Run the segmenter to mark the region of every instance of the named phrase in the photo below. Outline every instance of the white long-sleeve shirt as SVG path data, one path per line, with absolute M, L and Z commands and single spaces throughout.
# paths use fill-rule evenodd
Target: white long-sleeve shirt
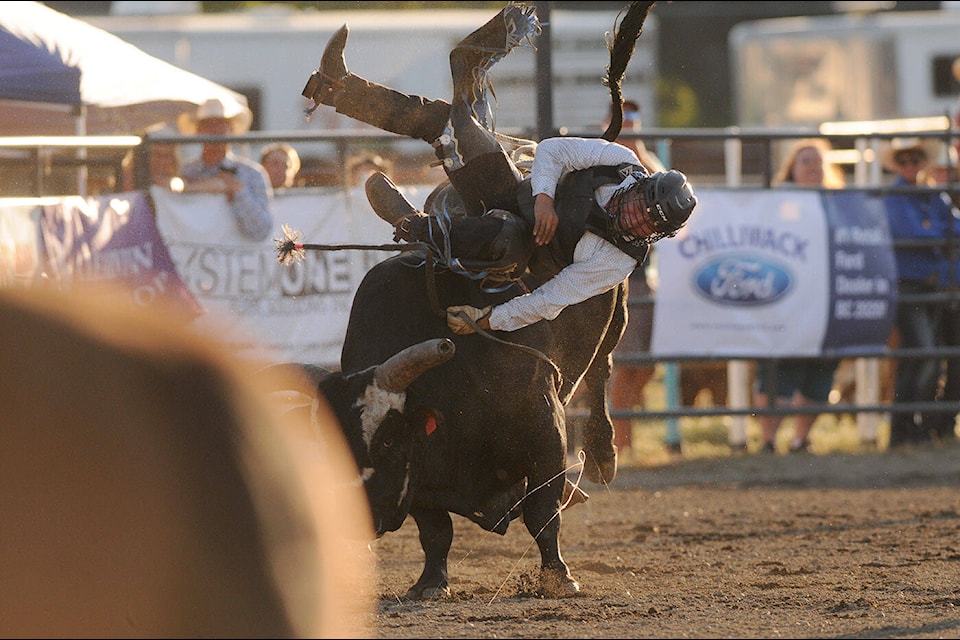
M 567 306 L 581 302 L 613 288 L 626 279 L 637 266 L 637 261 L 608 241 L 589 231 L 585 231 L 575 247 L 573 263 L 565 267 L 554 277 L 529 294 L 521 295 L 493 308 L 489 319 L 492 330 L 512 331 L 544 319 L 553 320 Z M 534 196 L 543 193 L 553 198 L 560 179 L 566 172 L 598 166 L 615 166 L 625 163 L 640 164 L 636 154 L 631 150 L 619 144 L 600 139 L 570 138 L 550 138 L 538 144 L 531 171 L 531 185 Z M 595 199 L 603 207 L 618 189 L 634 181 L 634 177 L 629 177 L 619 184 L 605 185 L 596 190 Z

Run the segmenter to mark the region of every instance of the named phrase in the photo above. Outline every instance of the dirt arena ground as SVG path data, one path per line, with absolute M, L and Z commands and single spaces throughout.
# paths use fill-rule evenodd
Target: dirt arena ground
M 960 638 L 960 446 L 931 446 L 900 451 L 817 455 L 736 455 L 712 459 L 680 460 L 659 466 L 622 468 L 609 489 L 584 483 L 592 499 L 563 512 L 562 551 L 582 591 L 570 599 L 541 599 L 531 594 L 540 562 L 537 549 L 522 523 L 516 520 L 504 537 L 486 532 L 457 516 L 449 569 L 453 597 L 445 601 L 405 602 L 401 598 L 422 570 L 422 557 L 413 520 L 371 546 L 378 557 L 379 602 L 372 626 L 380 638 Z

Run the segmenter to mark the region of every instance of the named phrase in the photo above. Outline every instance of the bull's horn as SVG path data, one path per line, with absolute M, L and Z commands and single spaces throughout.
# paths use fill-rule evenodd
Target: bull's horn
M 386 391 L 397 393 L 405 391 L 408 386 L 421 375 L 427 371 L 447 361 L 455 354 L 455 344 L 449 338 L 428 340 L 408 347 L 390 358 L 377 367 L 375 375 L 375 381 L 380 388 Z
M 269 391 L 296 391 L 308 396 L 315 396 L 321 382 L 331 374 L 330 370 L 313 364 L 288 362 L 269 365 L 258 371 L 256 375 L 259 380 L 264 381 L 269 380 Z

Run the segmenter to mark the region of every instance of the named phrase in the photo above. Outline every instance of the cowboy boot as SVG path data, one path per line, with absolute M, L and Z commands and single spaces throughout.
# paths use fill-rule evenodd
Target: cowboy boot
M 332 98 L 344 87 L 343 82 L 348 73 L 343 52 L 349 33 L 348 27 L 345 23 L 341 28 L 336 31 L 329 41 L 322 55 L 318 69 L 313 72 L 307 82 L 302 92 L 303 96 L 313 100 L 317 105 L 323 104 L 332 106 Z
M 375 172 L 366 180 L 365 191 L 370 204 L 376 214 L 395 228 L 394 240 L 413 241 L 415 234 L 410 225 L 419 219 L 420 225 L 429 224 L 427 215 L 419 210 L 411 204 L 388 177 L 381 172 Z
M 337 112 L 383 130 L 432 143 L 440 136 L 449 117 L 449 103 L 439 100 L 429 100 L 420 96 L 408 95 L 369 81 L 348 71 L 343 53 L 349 32 L 347 25 L 343 25 L 330 39 L 321 58 L 319 68 L 312 73 L 301 94 L 315 103 L 308 111 L 308 115 L 322 104 L 334 107 Z

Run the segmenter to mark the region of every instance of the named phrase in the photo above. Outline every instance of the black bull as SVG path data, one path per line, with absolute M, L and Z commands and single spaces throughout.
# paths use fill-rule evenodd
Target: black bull
M 558 509 L 564 487 L 567 445 L 564 407 L 581 381 L 585 384 L 590 416 L 584 428 L 584 452 L 605 452 L 611 449 L 613 430 L 606 404 L 606 387 L 612 364 L 611 353 L 624 331 L 627 314 L 625 285 L 565 309 L 554 321 L 537 323 L 514 332 L 495 334 L 500 341 L 479 334 L 457 336 L 450 331 L 441 308 L 465 304 L 480 307 L 503 302 L 518 292 L 486 293 L 473 281 L 444 269 L 428 270 L 416 256 L 397 256 L 376 265 L 362 281 L 355 296 L 341 356 L 341 371 L 354 372 L 375 366 L 405 348 L 431 338 L 452 338 L 457 351 L 449 361 L 420 375 L 408 388 L 406 414 L 424 416 L 414 428 L 410 488 L 413 498 L 409 513 L 417 523 L 426 560 L 423 573 L 408 595 L 421 597 L 447 591 L 447 557 L 454 532 L 450 512 L 467 517 L 486 529 L 505 533 L 512 505 L 522 499 L 523 522 L 540 547 L 543 592 L 558 595 L 578 590 L 559 549 L 560 519 Z M 599 482 L 603 480 L 588 454 L 586 476 Z M 558 200 L 561 216 L 565 201 Z
M 422 574 L 406 595 L 413 599 L 449 594 L 447 559 L 453 536 L 452 512 L 467 518 L 485 529 L 505 534 L 509 521 L 522 513 L 524 525 L 537 542 L 541 556 L 541 594 L 557 597 L 571 595 L 580 589 L 559 552 L 560 506 L 565 480 L 567 443 L 564 408 L 580 383 L 585 384 L 589 417 L 583 429 L 583 447 L 587 457 L 585 476 L 595 482 L 610 482 L 612 474 L 604 475 L 593 462 L 594 451 L 600 459 L 612 456 L 613 428 L 606 405 L 606 386 L 612 364 L 612 352 L 624 330 L 627 314 L 625 284 L 566 309 L 555 319 L 493 336 L 452 334 L 441 310 L 452 305 L 486 306 L 507 300 L 518 292 L 487 293 L 471 279 L 442 268 L 426 268 L 420 254 L 391 257 L 373 267 L 363 279 L 354 298 L 341 357 L 341 374 L 332 374 L 319 385 L 342 424 L 364 476 L 378 535 L 398 529 L 409 514 L 418 526 L 425 562 Z M 377 451 L 368 454 L 357 433 L 363 430 L 357 408 L 362 391 L 345 383 L 367 374 L 405 349 L 432 339 L 453 340 L 456 352 L 444 363 L 429 367 L 405 387 L 405 403 L 399 411 L 386 414 L 390 436 L 373 438 Z M 393 476 L 382 472 L 391 467 Z
M 425 415 L 414 430 L 410 515 L 416 520 L 426 558 L 423 574 L 413 590 L 447 588 L 446 565 L 453 532 L 449 511 L 475 520 L 481 512 L 494 527 L 513 505 L 502 497 L 517 495 L 525 479 L 527 492 L 522 502 L 523 522 L 539 546 L 543 571 L 564 583 L 572 580 L 559 550 L 560 520 L 558 510 L 564 484 L 566 461 L 566 433 L 564 408 L 581 376 L 587 373 L 586 385 L 592 397 L 590 426 L 585 427 L 585 438 L 611 439 L 613 433 L 603 396 L 609 372 L 609 355 L 622 333 L 624 298 L 619 289 L 566 309 L 557 319 L 507 334 L 504 339 L 537 349 L 555 363 L 564 378 L 558 388 L 554 367 L 532 354 L 478 335 L 452 336 L 444 318 L 432 314 L 424 268 L 411 268 L 409 258 L 397 257 L 374 267 L 357 292 L 341 359 L 342 371 L 356 371 L 377 364 L 406 347 L 429 338 L 450 337 L 456 343 L 456 353 L 448 362 L 421 375 L 408 389 L 406 411 Z M 445 271 L 435 275 L 437 297 L 443 305 L 462 304 L 481 306 L 497 302 L 462 277 Z

